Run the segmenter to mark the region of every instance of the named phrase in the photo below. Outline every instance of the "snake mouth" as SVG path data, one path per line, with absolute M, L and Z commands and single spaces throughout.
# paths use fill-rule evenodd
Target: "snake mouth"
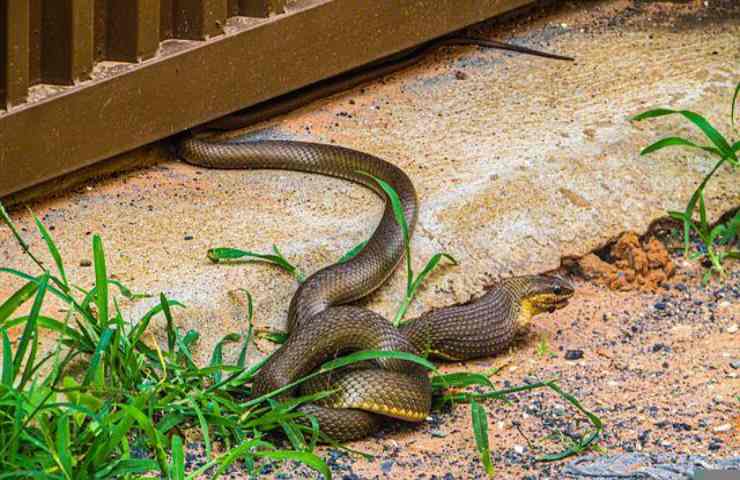
M 550 303 L 550 304 L 546 306 L 546 310 L 548 313 L 552 313 L 563 308 L 567 306 L 569 302 L 569 298 L 565 298 L 554 303 Z
M 547 298 L 543 301 L 537 302 L 540 311 L 551 313 L 566 307 L 569 303 L 569 301 L 573 295 L 568 293 L 567 295 L 562 295 L 556 298 Z

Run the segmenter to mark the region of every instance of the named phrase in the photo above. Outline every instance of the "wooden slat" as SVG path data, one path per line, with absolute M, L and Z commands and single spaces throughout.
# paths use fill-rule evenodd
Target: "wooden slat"
M 240 4 L 240 13 L 245 16 L 254 17 L 267 17 L 271 15 L 283 13 L 288 0 L 239 0 Z
M 160 34 L 160 0 L 131 0 L 124 2 L 117 0 L 109 0 L 107 6 L 107 58 L 113 60 L 136 62 L 154 56 L 159 46 Z
M 164 40 L 174 38 L 174 16 L 176 0 L 160 0 L 160 40 Z
M 174 25 L 174 33 L 176 38 L 202 40 L 222 34 L 224 25 L 227 17 L 228 4 L 228 0 L 175 0 Z
M 42 0 L 29 0 L 30 12 L 30 84 L 35 85 L 41 81 L 41 70 L 42 40 L 41 32 L 42 22 Z
M 0 25 L 2 29 L 0 33 L 0 64 L 2 71 L 0 78 L 0 106 L 9 107 L 23 103 L 27 96 L 30 78 L 30 52 L 29 47 L 30 33 L 30 7 L 27 0 L 0 0 Z
M 42 7 L 42 39 L 41 74 L 43 82 L 62 84 L 73 84 L 78 81 L 88 78 L 93 66 L 94 54 L 94 41 L 93 22 L 94 0 L 44 0 Z
M 240 0 L 228 0 L 227 11 L 228 18 L 229 17 L 236 16 L 240 15 L 240 8 L 239 6 Z

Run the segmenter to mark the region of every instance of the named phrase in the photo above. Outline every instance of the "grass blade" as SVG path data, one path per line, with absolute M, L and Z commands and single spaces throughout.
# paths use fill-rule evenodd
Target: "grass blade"
M 221 366 L 223 363 L 223 352 L 222 352 L 224 343 L 230 342 L 228 343 L 238 342 L 241 338 L 241 336 L 235 333 L 231 333 L 222 338 L 216 345 L 213 350 L 210 362 L 210 366 L 214 367 L 217 366 Z M 222 374 L 220 369 L 213 373 L 213 378 L 215 383 L 221 382 Z
M 341 264 L 345 263 L 353 258 L 359 254 L 364 248 L 367 244 L 369 240 L 364 240 L 343 255 L 337 262 L 337 263 Z
M 57 418 L 56 439 L 56 449 L 63 471 L 68 479 L 73 477 L 73 465 L 71 447 L 69 415 L 64 414 Z
M 87 387 L 94 379 L 99 387 L 103 387 L 104 381 L 103 371 L 105 366 L 101 361 L 107 349 L 115 332 L 114 328 L 106 328 L 101 335 L 100 340 L 92 357 L 83 382 L 82 385 Z
M 731 111 L 731 126 L 734 131 L 735 128 L 735 121 L 734 123 L 735 115 L 735 109 L 738 96 L 740 93 L 740 82 L 738 82 L 737 86 L 736 86 L 732 100 Z M 739 141 L 736 145 L 740 145 Z
M 584 408 L 574 396 L 564 391 L 554 382 L 546 382 L 547 387 L 551 389 L 572 405 L 589 419 L 594 428 L 592 432 L 580 440 L 572 447 L 560 453 L 552 455 L 548 455 L 535 459 L 538 461 L 557 461 L 572 455 L 580 453 L 590 447 L 592 443 L 598 440 L 603 430 L 603 423 L 600 418 Z
M 705 135 L 717 148 L 723 157 L 730 157 L 737 163 L 737 157 L 730 147 L 726 139 L 702 116 L 693 112 L 686 110 L 658 109 L 653 109 L 634 116 L 631 120 L 636 121 L 668 115 L 679 114 L 683 116 L 701 130 Z
M 432 371 L 436 371 L 436 366 L 428 360 L 413 354 L 405 352 L 391 351 L 386 351 L 366 350 L 353 353 L 327 362 L 322 365 L 316 373 L 323 373 L 352 364 L 368 360 L 389 359 L 395 359 L 404 360 L 418 364 Z
M 95 286 L 96 290 L 96 302 L 99 325 L 103 328 L 107 327 L 109 321 L 108 310 L 108 300 L 109 298 L 107 272 L 103 246 L 101 238 L 96 234 L 93 238 L 93 248 L 94 262 L 96 282 Z
M 471 403 L 471 411 L 475 442 L 484 468 L 489 478 L 494 477 L 494 469 L 491 458 L 488 436 L 488 419 L 486 411 L 480 404 L 473 400 Z
M 277 246 L 273 245 L 273 250 L 276 254 L 265 254 L 249 251 L 231 248 L 215 248 L 208 250 L 207 255 L 208 259 L 214 263 L 224 262 L 245 261 L 257 260 L 273 264 L 278 266 L 292 275 L 301 283 L 305 280 L 304 274 L 284 257 Z
M 641 150 L 640 155 L 646 155 L 669 146 L 683 146 L 700 149 L 716 155 L 721 156 L 720 151 L 713 147 L 698 145 L 680 137 L 669 137 L 658 141 Z
M 25 354 L 30 344 L 31 348 L 30 354 L 26 360 L 26 367 L 24 373 L 24 377 L 33 367 L 34 358 L 38 343 L 37 321 L 47 288 L 49 278 L 49 274 L 45 273 L 41 278 L 31 311 L 17 348 L 16 354 L 13 365 L 13 372 L 18 373 L 24 360 Z M 26 379 L 22 378 L 19 389 L 21 391 Z
M 413 275 L 411 264 L 410 245 L 410 233 L 408 225 L 399 195 L 392 186 L 383 180 L 366 172 L 360 171 L 358 173 L 368 176 L 374 179 L 386 194 L 391 204 L 396 221 L 402 230 L 405 247 L 405 253 L 407 262 L 407 293 L 411 290 Z
M 172 478 L 175 480 L 185 480 L 185 458 L 182 438 L 178 435 L 174 435 L 172 439 Z
M 443 375 L 437 375 L 432 378 L 432 386 L 434 390 L 456 388 L 464 388 L 470 386 L 480 386 L 495 389 L 495 387 L 488 377 L 482 374 L 465 372 L 457 372 Z
M 63 262 L 62 257 L 50 233 L 36 215 L 33 215 L 35 223 L 44 240 L 51 255 L 54 260 L 60 275 L 62 279 L 63 287 L 65 287 L 66 291 L 69 291 L 69 286 Z
M 177 333 L 176 329 L 174 325 L 174 321 L 169 306 L 170 305 L 164 293 L 160 293 L 160 306 L 166 320 L 166 328 L 168 343 L 168 350 L 171 354 L 175 351 L 175 347 L 177 339 Z
M 290 460 L 299 462 L 309 467 L 322 474 L 326 480 L 332 480 L 331 472 L 328 466 L 321 458 L 314 454 L 309 452 L 302 452 L 286 450 L 272 450 L 254 452 L 254 455 L 258 457 L 264 457 L 279 460 Z
M 12 347 L 6 329 L 1 327 L 0 332 L 2 335 L 3 356 L 2 361 L 2 384 L 7 387 L 11 387 L 15 376 L 15 371 L 13 367 Z
M 10 296 L 0 307 L 0 325 L 3 325 L 6 319 L 12 314 L 36 292 L 38 285 L 36 282 L 29 282 L 22 287 Z

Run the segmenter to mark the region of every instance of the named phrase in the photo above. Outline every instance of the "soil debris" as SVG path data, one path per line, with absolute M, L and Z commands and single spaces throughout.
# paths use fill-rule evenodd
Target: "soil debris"
M 663 243 L 655 237 L 651 237 L 643 243 L 635 232 L 625 232 L 611 248 L 606 261 L 594 253 L 584 256 L 579 262 L 579 266 L 586 279 L 591 280 L 600 285 L 615 290 L 627 291 L 637 289 L 648 291 L 654 291 L 664 282 L 673 275 L 675 268 L 668 251 Z

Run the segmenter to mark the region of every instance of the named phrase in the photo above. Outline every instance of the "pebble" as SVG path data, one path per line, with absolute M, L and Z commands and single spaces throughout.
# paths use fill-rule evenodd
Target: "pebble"
M 391 470 L 394 464 L 393 460 L 389 460 L 381 463 L 381 470 L 385 473 L 390 473 Z
M 708 447 L 709 450 L 712 451 L 716 451 L 721 449 L 723 444 L 715 442 L 711 442 Z
M 724 432 L 728 431 L 732 428 L 730 424 L 729 423 L 727 424 L 723 424 L 718 426 L 713 429 L 714 432 Z
M 658 310 L 665 310 L 667 306 L 666 303 L 662 302 L 658 302 L 655 304 L 655 308 Z
M 514 445 L 513 448 L 516 453 L 521 455 L 522 454 L 524 453 L 524 447 L 520 445 Z
M 740 369 L 740 360 L 737 360 L 730 362 L 730 366 L 734 369 Z
M 728 327 L 726 331 L 728 332 L 726 333 L 736 333 L 738 330 L 738 324 L 733 324 Z
M 189 240 L 193 240 L 194 237 L 191 235 L 185 235 L 184 238 L 184 240 L 189 241 Z
M 565 359 L 568 360 L 577 360 L 582 359 L 584 354 L 583 350 L 567 350 L 565 355 Z

